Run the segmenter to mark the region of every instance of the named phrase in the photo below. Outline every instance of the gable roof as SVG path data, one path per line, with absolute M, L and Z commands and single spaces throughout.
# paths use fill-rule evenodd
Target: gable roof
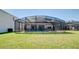
M 15 16 L 1 9 L 0 10 L 1 11 L 11 16 L 18 18 L 18 17 Z

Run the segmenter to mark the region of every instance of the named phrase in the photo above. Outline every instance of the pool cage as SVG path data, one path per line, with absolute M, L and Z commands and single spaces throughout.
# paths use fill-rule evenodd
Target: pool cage
M 36 17 L 35 20 L 36 21 L 31 21 L 25 17 L 24 19 L 18 19 L 14 21 L 14 24 L 15 32 L 23 32 L 36 31 L 52 31 L 63 30 L 64 28 L 64 23 L 62 21 L 62 23 L 57 21 L 51 20 L 53 21 L 44 20 L 46 21 L 38 21 Z

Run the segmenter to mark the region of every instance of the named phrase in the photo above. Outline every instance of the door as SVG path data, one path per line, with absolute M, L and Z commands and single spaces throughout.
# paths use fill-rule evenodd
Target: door
M 31 25 L 31 31 L 37 31 L 37 26 L 35 25 Z
M 45 29 L 44 30 L 44 25 L 39 25 L 38 30 L 40 31 L 44 31 Z

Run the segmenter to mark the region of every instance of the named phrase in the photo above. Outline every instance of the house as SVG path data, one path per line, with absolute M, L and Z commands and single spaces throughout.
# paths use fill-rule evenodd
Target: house
M 79 21 L 70 21 L 72 22 L 67 22 L 66 25 L 66 29 L 69 30 L 79 30 Z
M 15 31 L 50 31 L 63 30 L 65 26 L 65 21 L 55 17 L 53 17 L 42 15 L 37 15 L 33 16 L 30 16 L 20 19 L 15 20 Z
M 14 21 L 17 17 L 12 15 L 8 13 L 3 10 L 0 9 L 0 33 L 3 32 L 14 31 Z

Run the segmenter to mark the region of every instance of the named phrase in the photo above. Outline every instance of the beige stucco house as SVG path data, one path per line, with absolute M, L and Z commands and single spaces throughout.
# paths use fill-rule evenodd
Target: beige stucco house
M 42 15 L 36 15 L 34 16 L 30 16 L 20 19 L 15 20 L 15 31 L 52 31 L 59 30 L 63 30 L 65 25 L 65 21 L 55 17 L 53 17 Z

